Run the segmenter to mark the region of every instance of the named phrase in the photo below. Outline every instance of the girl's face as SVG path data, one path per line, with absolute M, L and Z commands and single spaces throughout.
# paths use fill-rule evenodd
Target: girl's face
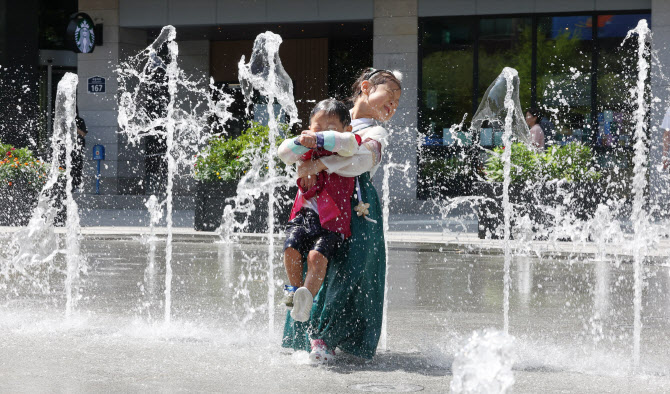
M 530 112 L 526 112 L 525 116 L 525 120 L 529 128 L 530 128 L 536 124 L 537 122 L 537 116 L 533 116 Z
M 397 109 L 402 90 L 393 82 L 389 82 L 374 86 L 365 80 L 361 86 L 363 93 L 366 97 L 366 101 L 373 118 L 382 122 L 385 122 L 392 118 Z

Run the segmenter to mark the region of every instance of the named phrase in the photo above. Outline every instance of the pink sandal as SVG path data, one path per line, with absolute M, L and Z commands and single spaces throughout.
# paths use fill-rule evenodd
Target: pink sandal
M 335 361 L 335 350 L 328 347 L 325 342 L 321 339 L 314 339 L 310 341 L 311 345 L 310 360 L 315 363 L 329 363 Z

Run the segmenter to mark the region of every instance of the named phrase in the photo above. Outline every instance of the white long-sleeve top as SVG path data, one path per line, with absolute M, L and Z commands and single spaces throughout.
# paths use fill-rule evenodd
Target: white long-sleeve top
M 370 171 L 373 176 L 380 164 L 382 152 L 386 147 L 388 143 L 388 132 L 382 127 L 376 124 L 375 119 L 365 118 L 352 120 L 353 132 L 361 137 L 362 143 L 351 157 L 337 156 L 329 156 L 320 158 L 321 162 L 326 166 L 326 171 L 347 177 L 354 177 Z

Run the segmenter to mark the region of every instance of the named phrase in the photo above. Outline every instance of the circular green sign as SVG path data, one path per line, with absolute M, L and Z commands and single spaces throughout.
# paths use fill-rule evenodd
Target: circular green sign
M 79 53 L 92 53 L 95 47 L 95 26 L 90 16 L 84 13 L 78 13 L 71 16 L 67 31 L 67 38 L 73 51 Z

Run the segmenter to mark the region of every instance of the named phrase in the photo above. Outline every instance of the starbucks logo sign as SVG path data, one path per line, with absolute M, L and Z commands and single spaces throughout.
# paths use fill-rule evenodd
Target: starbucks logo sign
M 79 22 L 75 31 L 75 41 L 78 49 L 83 53 L 90 53 L 93 49 L 95 41 L 95 35 L 94 30 L 92 25 L 90 25 L 86 19 L 81 19 Z
M 68 45 L 75 53 L 92 53 L 95 47 L 95 26 L 90 16 L 84 13 L 77 13 L 71 16 L 66 35 L 67 35 Z

